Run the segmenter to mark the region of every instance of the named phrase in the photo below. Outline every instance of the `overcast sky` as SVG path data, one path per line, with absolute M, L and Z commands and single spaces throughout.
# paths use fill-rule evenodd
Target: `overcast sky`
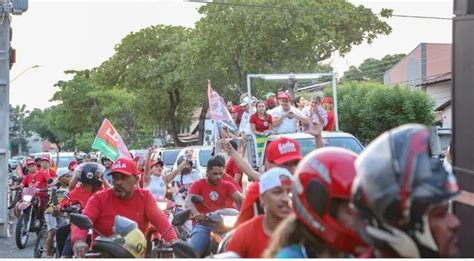
M 180 0 L 116 1 L 109 0 L 81 1 L 66 0 L 58 1 L 30 0 L 28 11 L 20 16 L 13 16 L 12 22 L 13 34 L 12 46 L 17 50 L 17 62 L 11 71 L 10 78 L 23 74 L 11 83 L 10 100 L 11 105 L 26 104 L 28 109 L 39 108 L 43 109 L 52 105 L 49 101 L 56 90 L 54 84 L 60 80 L 71 79 L 62 72 L 69 69 L 80 70 L 96 67 L 113 55 L 115 45 L 130 32 L 137 31 L 150 25 L 163 24 L 192 27 L 199 18 L 197 11 L 199 4 L 186 2 Z M 393 30 L 390 35 L 378 37 L 371 45 L 365 43 L 354 47 L 351 52 L 342 58 L 335 55 L 329 60 L 340 75 L 351 65 L 358 65 L 367 58 L 381 58 L 387 54 L 408 53 L 421 42 L 440 43 L 452 43 L 452 22 L 445 20 L 415 19 L 394 17 L 387 20 Z M 424 1 L 399 0 L 395 1 L 388 0 L 384 1 L 350 1 L 356 4 L 362 4 L 378 12 L 382 7 L 394 9 L 394 14 L 447 17 L 452 17 L 452 0 Z M 30 69 L 35 65 L 41 65 L 41 67 Z

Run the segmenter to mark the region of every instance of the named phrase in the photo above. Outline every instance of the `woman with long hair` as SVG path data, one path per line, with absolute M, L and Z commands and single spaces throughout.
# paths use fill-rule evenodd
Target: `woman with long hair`
M 266 112 L 266 107 L 264 101 L 258 101 L 256 105 L 257 109 L 257 112 L 252 115 L 251 114 L 250 121 L 251 127 L 254 134 L 259 135 L 270 135 L 272 132 L 272 119 L 271 115 Z

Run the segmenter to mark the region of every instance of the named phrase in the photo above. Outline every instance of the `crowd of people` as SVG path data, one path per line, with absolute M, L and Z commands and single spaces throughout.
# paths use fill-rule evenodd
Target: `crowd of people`
M 220 145 L 227 154 L 227 159 L 221 155 L 215 155 L 208 162 L 205 177 L 196 171 L 188 154 L 177 158 L 177 167 L 169 173 L 163 173 L 163 161 L 151 159 L 151 148 L 143 165 L 125 156 L 113 161 L 103 156 L 98 162 L 81 154 L 64 169 L 53 171 L 50 167 L 50 159 L 42 158 L 37 162 L 32 158 L 27 161 L 27 174 L 19 186 L 45 188 L 54 184 L 66 191 L 67 197 L 62 195 L 59 206 L 53 205 L 46 193 L 40 195 L 42 210 L 49 231 L 47 253 L 50 257 L 53 237 L 62 238 L 61 251 L 63 257 L 84 256 L 91 246 L 86 243 L 87 232 L 73 225 L 64 225 L 64 209 L 73 204 L 79 204 L 83 214 L 89 217 L 97 231 L 106 236 L 112 236 L 115 217 L 119 215 L 134 220 L 145 235 L 152 225 L 158 232 L 163 233 L 171 228 L 170 222 L 155 202 L 164 198 L 171 187 L 174 203 L 181 209 L 190 209 L 193 221 L 188 223 L 189 243 L 200 257 L 205 252 L 213 228 L 205 220 L 208 213 L 225 208 L 238 208 L 239 214 L 231 236 L 225 247 L 225 251 L 233 252 L 244 258 L 275 257 L 283 258 L 352 257 L 454 257 L 458 255 L 457 232 L 460 225 L 459 219 L 451 212 L 449 202 L 459 191 L 450 163 L 433 159 L 430 154 L 429 130 L 424 125 L 404 125 L 384 133 L 367 146 L 366 150 L 359 155 L 345 149 L 330 147 L 316 149 L 303 158 L 298 141 L 282 136 L 268 145 L 265 166 L 266 172 L 261 174 L 252 167 L 250 162 L 241 155 L 235 142 L 223 138 Z M 303 97 L 292 106 L 286 93 L 278 93 L 279 105 L 271 112 L 265 111 L 269 101 L 255 103 L 257 112 L 248 116 L 251 130 L 261 134 L 276 125 L 271 131 L 289 130 L 308 121 L 324 125 L 328 120 L 328 113 L 320 106 L 321 102 L 318 96 L 311 100 L 312 107 L 305 110 Z M 169 243 L 178 239 L 177 235 L 173 229 L 163 239 Z M 246 189 L 242 187 L 242 175 L 252 181 Z M 193 196 L 201 196 L 203 203 L 198 205 L 192 200 Z M 282 123 L 285 120 L 294 120 L 291 124 Z

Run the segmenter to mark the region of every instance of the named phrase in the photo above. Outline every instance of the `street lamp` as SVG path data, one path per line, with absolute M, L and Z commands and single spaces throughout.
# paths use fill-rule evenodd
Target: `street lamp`
M 29 67 L 22 72 L 16 76 L 11 80 L 10 79 L 10 83 L 11 83 L 17 79 L 22 75 L 28 71 L 32 69 L 33 69 L 43 66 L 41 65 L 35 65 L 30 67 Z
M 331 73 L 317 73 L 295 74 L 247 74 L 247 81 L 248 97 L 252 97 L 251 94 L 251 78 L 259 78 L 265 80 L 288 80 L 293 79 L 297 80 L 302 79 L 317 79 L 324 76 L 331 76 L 332 78 L 333 99 L 334 105 L 335 127 L 336 131 L 339 131 L 338 118 L 337 95 L 337 72 Z

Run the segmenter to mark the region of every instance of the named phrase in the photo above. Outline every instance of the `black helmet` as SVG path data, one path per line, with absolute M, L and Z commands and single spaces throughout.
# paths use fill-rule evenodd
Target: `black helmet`
M 93 162 L 86 162 L 78 165 L 74 170 L 74 175 L 79 178 L 77 179 L 81 182 L 85 184 L 88 184 L 96 186 L 100 186 L 102 185 L 102 181 L 100 179 L 100 175 L 104 173 L 105 169 L 105 167 L 97 163 Z
M 106 160 L 113 161 L 111 159 L 105 156 L 102 156 L 101 159 L 100 158 L 102 164 L 104 164 L 105 159 Z
M 351 199 L 358 217 L 355 222 L 358 231 L 362 238 L 376 247 L 388 247 L 403 257 L 432 257 L 437 256 L 438 246 L 435 241 L 428 223 L 428 211 L 429 207 L 449 199 L 458 193 L 459 189 L 454 175 L 443 168 L 442 161 L 430 158 L 430 131 L 425 126 L 417 124 L 407 124 L 384 133 L 373 141 L 358 158 L 355 163 L 357 174 L 352 187 L 352 194 Z

